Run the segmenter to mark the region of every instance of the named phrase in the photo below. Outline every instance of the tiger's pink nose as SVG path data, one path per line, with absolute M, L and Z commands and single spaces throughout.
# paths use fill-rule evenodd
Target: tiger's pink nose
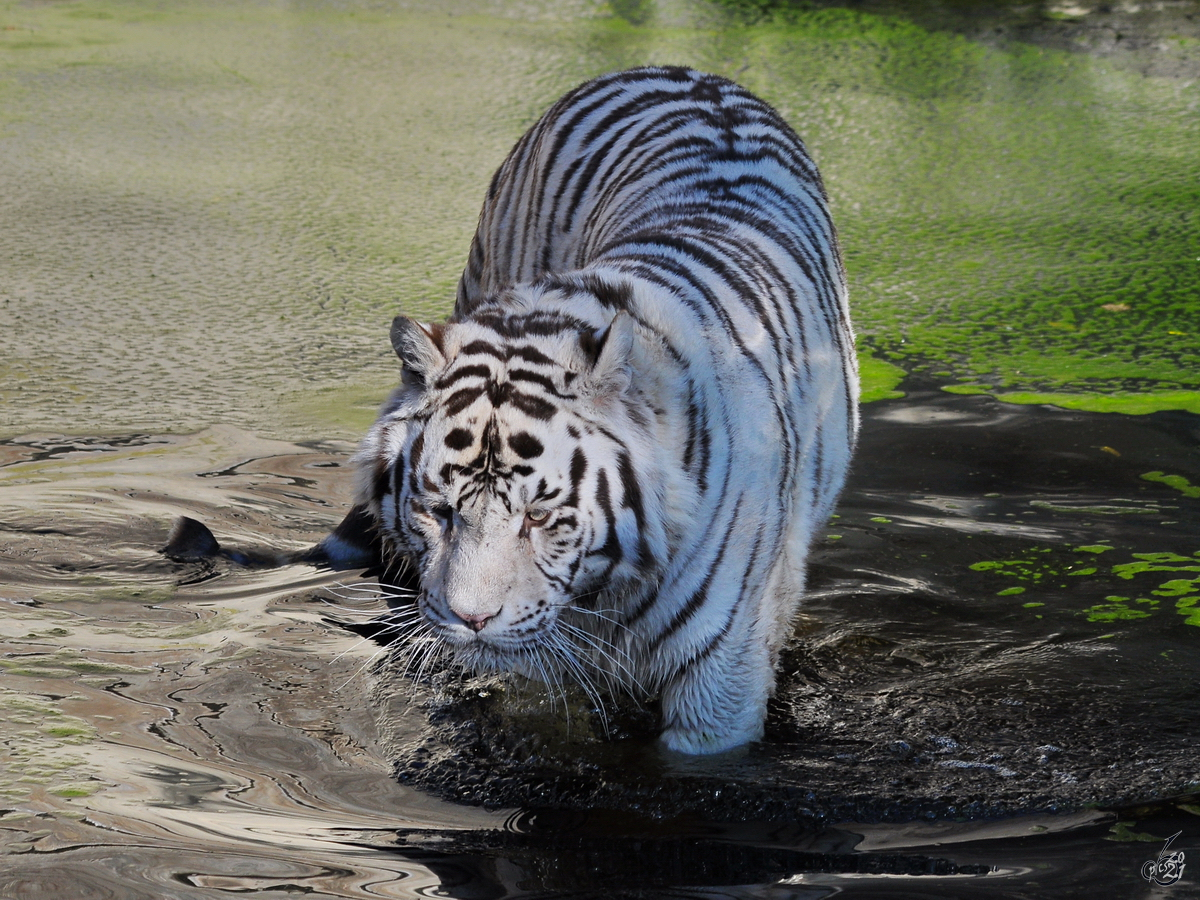
M 491 614 L 465 615 L 456 611 L 455 614 L 471 629 L 476 632 L 481 631 L 489 620 L 495 616 Z

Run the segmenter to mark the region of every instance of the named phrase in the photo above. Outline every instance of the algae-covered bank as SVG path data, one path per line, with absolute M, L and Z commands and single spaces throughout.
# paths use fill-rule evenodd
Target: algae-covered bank
M 922 370 L 952 389 L 1109 410 L 1200 409 L 1200 32 L 1193 3 L 1160 3 L 1131 14 L 1047 3 L 1038 15 L 960 2 L 940 14 L 919 4 L 873 9 L 750 0 L 712 5 L 681 2 L 170 4 L 83 0 L 0 4 L 0 245 L 5 248 L 0 294 L 0 396 L 8 435 L 42 429 L 181 431 L 223 421 L 285 437 L 355 436 L 395 375 L 384 332 L 396 309 L 434 318 L 447 313 L 487 179 L 515 137 L 562 91 L 597 72 L 644 62 L 681 62 L 736 78 L 777 105 L 805 139 L 825 174 L 844 246 L 863 353 L 875 355 L 869 396 L 885 396 L 901 371 Z
M 1200 85 L 1200 4 L 1194 0 L 979 2 L 972 0 L 444 0 L 181 0 L 0 0 L 0 898 L 209 898 L 222 897 L 687 898 L 1196 896 L 1200 850 Z M 654 708 L 618 704 L 605 724 L 580 696 L 438 670 L 408 680 L 383 661 L 379 587 L 367 576 L 269 564 L 322 538 L 350 506 L 353 447 L 398 376 L 387 329 L 396 312 L 433 319 L 447 315 L 489 176 L 518 135 L 563 91 L 599 72 L 642 63 L 684 63 L 735 78 L 774 104 L 798 130 L 824 174 L 846 259 L 864 379 L 863 438 L 839 511 L 817 538 L 808 596 L 785 651 L 764 742 L 710 761 L 669 758 L 653 746 Z M 158 552 L 177 515 L 206 522 L 224 551 L 180 562 Z

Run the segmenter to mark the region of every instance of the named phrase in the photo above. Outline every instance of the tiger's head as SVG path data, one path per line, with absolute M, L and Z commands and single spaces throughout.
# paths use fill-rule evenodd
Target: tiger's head
M 631 378 L 638 338 L 633 320 L 624 313 L 600 329 L 557 313 L 504 310 L 475 312 L 468 321 L 430 326 L 398 316 L 392 327 L 391 342 L 403 365 L 402 382 L 369 434 L 358 457 L 362 476 L 361 493 L 376 520 L 385 553 L 416 566 L 421 586 L 418 607 L 436 635 L 455 648 L 459 661 L 476 669 L 511 670 L 537 676 L 538 650 L 562 641 L 564 610 L 594 608 L 596 601 L 650 578 L 661 537 L 661 478 L 654 477 L 656 446 L 646 400 Z

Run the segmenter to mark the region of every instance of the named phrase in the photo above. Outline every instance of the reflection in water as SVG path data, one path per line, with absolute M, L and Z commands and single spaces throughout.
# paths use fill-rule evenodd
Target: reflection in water
M 224 428 L 185 438 L 102 442 L 61 440 L 49 456 L 41 440 L 8 443 L 3 493 L 4 551 L 0 569 L 6 623 L 0 694 L 0 729 L 7 748 L 1 842 L 9 851 L 30 853 L 15 876 L 0 876 L 0 894 L 24 897 L 98 896 L 168 896 L 160 892 L 174 884 L 315 885 L 338 896 L 366 896 L 362 884 L 408 878 L 412 871 L 348 849 L 332 830 L 393 827 L 398 819 L 441 827 L 490 827 L 503 819 L 441 806 L 393 783 L 364 700 L 370 651 L 325 621 L 329 608 L 312 594 L 337 576 L 305 569 L 249 570 L 227 565 L 195 577 L 208 563 L 180 566 L 158 555 L 169 519 L 183 512 L 201 513 L 223 534 L 292 549 L 316 539 L 336 514 L 327 508 L 348 492 L 345 447 L 313 449 L 261 440 Z M 312 483 L 305 496 L 293 490 L 299 477 Z
M 1181 605 L 1195 592 L 1158 600 L 1163 584 L 1191 571 L 1200 500 L 1140 475 L 1149 466 L 1200 484 L 1193 448 L 1198 424 L 1187 414 L 1134 418 L 1016 408 L 985 399 L 923 394 L 869 407 L 857 474 L 817 555 L 812 585 L 762 745 L 721 760 L 665 759 L 650 742 L 647 714 L 630 709 L 605 741 L 582 705 L 552 708 L 543 692 L 486 679 L 393 680 L 372 662 L 380 648 L 335 621 L 362 624 L 383 605 L 338 587 L 343 577 L 298 566 L 249 569 L 221 559 L 174 564 L 155 552 L 175 514 L 203 518 L 227 547 L 294 549 L 321 538 L 349 494 L 348 447 L 271 444 L 225 428 L 186 438 L 6 443 L 3 582 L 6 617 L 0 732 L 8 749 L 0 833 L 16 864 L 0 883 L 13 896 L 208 896 L 227 891 L 304 891 L 326 896 L 581 896 L 636 889 L 679 896 L 772 897 L 864 888 L 885 897 L 895 875 L 927 878 L 926 895 L 958 896 L 964 878 L 1005 893 L 1036 883 L 1048 886 L 1136 879 L 1146 844 L 1108 841 L 1126 834 L 1188 833 L 1189 819 L 1169 798 L 1195 789 L 1197 633 Z M 1138 517 L 1079 512 L 1119 503 L 1155 511 Z M 1024 811 L 1038 814 L 990 823 L 992 815 Z M 1095 802 L 1112 812 L 1065 811 Z

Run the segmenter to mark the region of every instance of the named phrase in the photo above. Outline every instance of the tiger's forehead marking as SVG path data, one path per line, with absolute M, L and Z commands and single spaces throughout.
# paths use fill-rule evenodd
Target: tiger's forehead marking
M 491 341 L 475 336 L 459 348 L 448 368 L 434 383 L 433 387 L 441 393 L 439 409 L 447 418 L 454 419 L 485 397 L 495 412 L 509 405 L 537 421 L 548 422 L 558 410 L 560 401 L 576 399 L 568 389 L 575 376 L 560 362 L 525 339 L 510 339 L 497 334 Z
M 448 457 L 427 456 L 441 486 L 456 495 L 456 506 L 468 503 L 486 491 L 500 496 L 506 504 L 515 479 L 535 475 L 534 463 L 544 456 L 556 433 L 570 428 L 571 415 L 559 416 L 576 396 L 568 389 L 576 374 L 527 339 L 514 339 L 498 335 L 489 340 L 472 334 L 453 356 L 450 364 L 431 385 L 438 394 L 431 419 L 433 444 L 450 452 Z
M 526 460 L 540 457 L 545 449 L 543 442 L 529 432 L 523 430 L 511 432 L 506 438 L 500 438 L 497 424 L 492 420 L 482 433 L 484 442 L 500 440 L 519 457 Z M 469 428 L 455 427 L 448 432 L 443 440 L 446 447 L 454 451 L 464 451 L 473 447 L 477 439 L 475 433 Z M 488 448 L 494 453 L 496 448 Z

